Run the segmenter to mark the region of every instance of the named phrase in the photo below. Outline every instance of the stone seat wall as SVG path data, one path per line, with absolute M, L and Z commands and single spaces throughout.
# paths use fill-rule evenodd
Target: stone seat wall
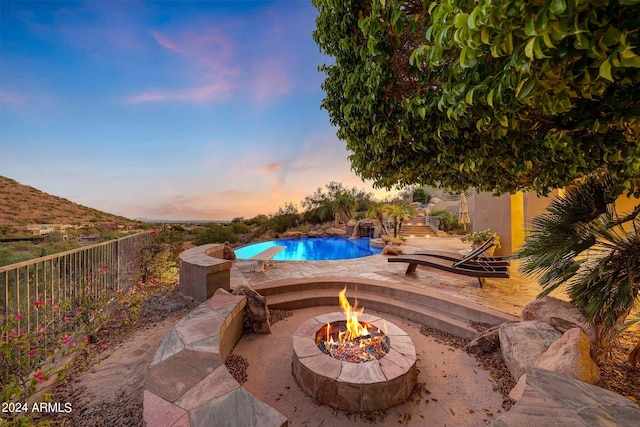
M 194 292 L 206 300 L 179 321 L 166 336 L 156 352 L 147 372 L 143 401 L 143 416 L 145 424 L 150 427 L 288 427 L 288 420 L 280 413 L 245 390 L 228 371 L 224 362 L 243 333 L 243 315 L 247 297 L 228 294 L 231 263 L 225 260 L 214 258 L 218 249 L 222 250 L 222 245 L 204 245 L 180 253 L 180 275 L 181 289 Z
M 183 251 L 179 256 L 179 261 L 180 289 L 183 294 L 190 297 L 199 302 L 203 302 L 212 297 L 216 290 L 220 288 L 230 291 L 230 272 L 232 264 L 231 261 L 222 259 L 224 245 L 220 244 L 208 244 L 199 246 Z

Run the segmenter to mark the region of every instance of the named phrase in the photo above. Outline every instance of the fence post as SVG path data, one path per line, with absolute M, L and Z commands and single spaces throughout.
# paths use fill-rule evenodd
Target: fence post
M 121 268 L 120 261 L 121 263 L 120 248 L 120 238 L 118 237 L 115 242 L 116 265 L 117 266 L 116 271 L 116 278 L 117 290 L 121 290 Z

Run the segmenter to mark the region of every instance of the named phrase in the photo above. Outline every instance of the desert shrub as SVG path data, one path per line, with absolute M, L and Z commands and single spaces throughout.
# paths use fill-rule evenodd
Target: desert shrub
M 242 222 L 233 222 L 227 227 L 230 227 L 232 231 L 236 234 L 245 234 L 250 232 L 250 230 L 249 226 Z
M 271 217 L 268 222 L 268 228 L 277 233 L 281 233 L 289 229 L 296 227 L 300 221 L 300 216 L 297 207 L 292 203 L 286 203 L 285 206 L 279 208 L 276 214 Z
M 199 245 L 214 243 L 223 243 L 227 241 L 234 244 L 237 240 L 237 237 L 232 228 L 217 224 L 208 224 L 197 231 L 197 235 L 194 244 Z
M 449 211 L 445 209 L 440 209 L 438 210 L 434 210 L 430 212 L 429 216 L 436 218 L 440 220 L 440 228 L 444 231 L 448 231 L 455 230 L 458 226 L 458 218 L 454 214 Z

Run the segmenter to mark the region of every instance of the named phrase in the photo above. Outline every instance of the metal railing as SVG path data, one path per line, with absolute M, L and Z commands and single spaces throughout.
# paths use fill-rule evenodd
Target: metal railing
M 27 261 L 0 267 L 0 298 L 2 309 L 3 341 L 8 342 L 17 335 L 46 335 L 49 342 L 68 332 L 68 327 L 64 325 L 73 315 L 95 302 L 104 301 L 119 291 L 126 291 L 138 282 L 140 275 L 138 255 L 141 248 L 152 242 L 151 232 L 144 232 L 129 236 Z
M 429 217 L 425 217 L 425 221 L 426 225 L 428 225 L 434 233 L 436 233 L 440 230 L 442 223 L 443 222 L 439 219 L 434 217 L 428 216 Z

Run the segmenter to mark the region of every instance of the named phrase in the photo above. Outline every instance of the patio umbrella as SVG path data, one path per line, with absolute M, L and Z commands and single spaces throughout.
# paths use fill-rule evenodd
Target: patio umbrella
M 466 225 L 470 223 L 470 219 L 468 209 L 467 201 L 464 193 L 463 191 L 460 195 L 459 208 L 459 214 L 458 219 L 459 223 L 463 224 L 464 229 L 466 232 Z

